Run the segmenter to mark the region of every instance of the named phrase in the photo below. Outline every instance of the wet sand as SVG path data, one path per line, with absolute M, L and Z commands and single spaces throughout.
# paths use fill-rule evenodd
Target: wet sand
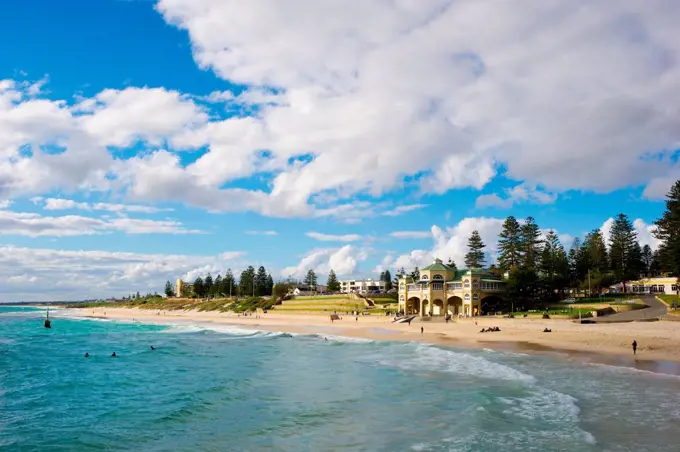
M 328 315 L 302 315 L 269 313 L 261 316 L 241 316 L 231 313 L 184 311 L 157 311 L 121 308 L 101 309 L 72 309 L 76 315 L 97 318 L 135 320 L 147 323 L 174 324 L 204 322 L 240 326 L 259 330 L 309 334 L 328 334 L 377 340 L 400 341 L 416 341 L 457 348 L 485 348 L 514 352 L 552 355 L 586 362 L 617 366 L 623 366 L 656 373 L 680 375 L 680 322 L 638 322 L 615 324 L 579 324 L 567 320 L 517 319 L 491 318 L 461 319 L 446 323 L 442 321 L 414 321 L 411 325 L 391 323 L 392 318 L 380 316 L 359 316 L 358 320 L 348 315 L 342 316 L 342 320 L 331 322 Z M 497 326 L 502 330 L 498 332 L 479 333 L 480 329 Z M 634 339 L 638 344 L 638 354 L 633 356 L 631 344 Z M 545 327 L 552 329 L 552 333 L 542 333 Z M 419 332 L 422 326 L 425 333 Z

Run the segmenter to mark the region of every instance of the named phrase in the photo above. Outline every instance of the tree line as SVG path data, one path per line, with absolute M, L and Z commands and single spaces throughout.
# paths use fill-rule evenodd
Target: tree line
M 517 300 L 537 300 L 552 301 L 563 296 L 568 289 L 599 291 L 614 284 L 621 283 L 625 286 L 626 281 L 663 274 L 680 278 L 680 181 L 677 181 L 667 195 L 666 208 L 660 219 L 655 222 L 656 229 L 653 233 L 662 243 L 654 252 L 649 245 L 640 246 L 635 228 L 627 215 L 621 213 L 616 216 L 610 228 L 608 243 L 600 229 L 593 229 L 582 239 L 576 238 L 567 252 L 554 229 L 543 235 L 534 218 L 528 217 L 522 223 L 511 215 L 504 221 L 497 245 L 498 255 L 497 264 L 489 265 L 488 270 L 497 276 L 507 275 L 507 298 Z M 486 268 L 485 244 L 477 230 L 471 233 L 467 243 L 468 251 L 464 257 L 466 268 Z M 419 270 L 417 267 L 408 275 L 415 279 L 419 279 Z M 406 275 L 403 267 L 397 274 Z M 449 258 L 449 265 L 455 267 L 455 263 Z
M 182 294 L 176 294 L 176 289 L 170 281 L 166 281 L 164 292 L 167 297 L 173 297 L 179 295 L 185 298 L 195 297 L 199 298 L 242 297 L 283 296 L 296 287 L 303 285 L 311 291 L 316 291 L 318 280 L 315 272 L 310 269 L 304 279 L 300 282 L 291 278 L 285 281 L 280 281 L 275 284 L 271 275 L 263 265 L 256 270 L 253 266 L 249 266 L 240 273 L 240 278 L 236 279 L 231 269 L 227 270 L 223 276 L 218 274 L 214 279 L 210 273 L 204 278 L 199 276 L 192 282 L 182 284 Z M 327 291 L 336 292 L 340 291 L 341 287 L 334 270 L 330 269 L 327 281 Z

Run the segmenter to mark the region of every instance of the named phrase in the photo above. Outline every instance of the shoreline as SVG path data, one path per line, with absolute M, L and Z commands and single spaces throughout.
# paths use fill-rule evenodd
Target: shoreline
M 680 324 L 673 322 L 636 322 L 621 324 L 578 324 L 567 320 L 517 319 L 492 318 L 458 319 L 452 322 L 420 321 L 408 325 L 391 323 L 392 317 L 372 316 L 359 316 L 357 320 L 348 314 L 333 323 L 326 315 L 265 314 L 258 316 L 242 316 L 232 313 L 185 311 L 160 311 L 113 307 L 92 309 L 82 308 L 69 309 L 81 317 L 117 320 L 131 320 L 155 324 L 177 324 L 196 322 L 244 327 L 256 330 L 304 334 L 333 335 L 380 341 L 419 342 L 450 348 L 490 349 L 500 351 L 555 356 L 590 363 L 632 368 L 653 373 L 680 376 Z M 500 332 L 479 333 L 480 329 L 498 325 Z M 634 338 L 639 344 L 638 355 L 634 357 L 630 346 Z M 552 329 L 552 333 L 542 333 L 544 327 Z M 419 333 L 422 325 L 424 333 Z

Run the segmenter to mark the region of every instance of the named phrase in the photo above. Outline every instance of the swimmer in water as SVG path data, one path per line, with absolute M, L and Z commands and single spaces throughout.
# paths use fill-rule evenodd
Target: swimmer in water
M 150 346 L 151 350 L 155 350 L 154 346 L 152 345 Z
M 111 356 L 112 357 L 117 357 L 116 352 L 113 352 Z
M 84 357 L 87 358 L 89 358 L 89 353 L 85 353 Z

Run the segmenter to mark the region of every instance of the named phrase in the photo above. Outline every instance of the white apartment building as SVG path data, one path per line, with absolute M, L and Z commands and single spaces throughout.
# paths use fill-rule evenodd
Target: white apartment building
M 361 280 L 357 279 L 353 279 L 351 280 L 340 280 L 340 292 L 345 293 L 359 293 L 364 294 L 373 291 L 385 291 L 385 283 L 386 282 L 372 279 Z

